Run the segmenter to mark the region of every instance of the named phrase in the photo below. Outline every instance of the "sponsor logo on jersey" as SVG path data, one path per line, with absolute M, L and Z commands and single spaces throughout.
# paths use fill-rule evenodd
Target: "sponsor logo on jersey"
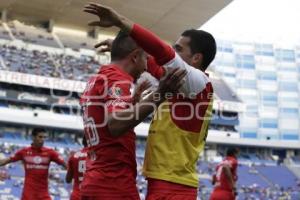
M 49 166 L 47 165 L 39 165 L 31 164 L 27 164 L 26 167 L 28 169 L 48 169 Z
M 110 89 L 109 87 L 108 94 L 108 95 L 114 98 L 119 98 L 121 96 L 123 92 L 121 88 L 119 87 L 111 87 Z
M 33 162 L 36 164 L 40 164 L 42 162 L 42 158 L 40 156 L 37 156 L 33 157 Z

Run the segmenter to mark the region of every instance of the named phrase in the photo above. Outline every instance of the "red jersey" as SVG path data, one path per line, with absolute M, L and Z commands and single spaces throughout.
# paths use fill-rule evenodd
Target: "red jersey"
M 39 148 L 31 146 L 22 149 L 16 152 L 15 155 L 10 158 L 13 162 L 21 160 L 23 161 L 25 172 L 25 178 L 24 187 L 22 195 L 22 200 L 37 200 L 44 199 L 46 200 L 50 198 L 48 191 L 48 171 L 51 160 L 58 164 L 62 165 L 64 162 L 57 152 L 52 149 L 44 147 Z
M 114 196 L 122 198 L 127 195 L 133 195 L 138 196 L 136 185 L 136 169 L 135 142 L 136 136 L 132 129 L 122 136 L 116 137 L 112 136 L 107 127 L 107 117 L 108 113 L 112 113 L 118 110 L 126 109 L 132 105 L 131 87 L 133 84 L 133 78 L 116 65 L 110 64 L 111 65 L 102 66 L 98 74 L 90 78 L 86 88 L 81 98 L 81 103 L 83 110 L 84 130 L 88 145 L 88 150 L 87 169 L 81 187 L 81 194 L 85 196 L 110 197 Z
M 83 175 L 86 169 L 86 163 L 87 151 L 84 147 L 83 149 L 79 151 L 74 153 L 69 159 L 68 164 L 68 171 L 71 171 L 73 175 L 74 182 L 73 183 L 73 188 L 70 200 L 80 200 L 80 185 L 83 179 Z
M 233 177 L 234 182 L 235 181 L 237 181 L 237 169 L 238 163 L 236 158 L 234 157 L 228 156 L 219 164 L 217 165 L 216 170 L 215 181 L 216 181 L 215 185 L 215 189 L 220 189 L 225 190 L 232 191 L 232 188 L 230 183 L 224 171 L 223 172 L 223 168 L 225 165 L 229 166 Z

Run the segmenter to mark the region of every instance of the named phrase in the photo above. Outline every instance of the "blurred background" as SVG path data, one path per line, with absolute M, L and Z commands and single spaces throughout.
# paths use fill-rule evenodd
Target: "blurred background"
M 217 163 L 221 161 L 228 147 L 238 147 L 240 151 L 238 174 L 238 199 L 265 199 L 300 200 L 300 194 L 300 59 L 300 28 L 297 23 L 300 18 L 300 2 L 296 0 L 178 0 L 104 0 L 100 2 L 111 6 L 134 21 L 148 28 L 171 45 L 186 28 L 199 28 L 210 32 L 216 37 L 218 49 L 216 57 L 208 70 L 215 91 L 213 111 L 213 117 L 209 129 L 207 144 L 198 164 L 200 178 L 199 199 L 208 199 L 212 189 L 211 176 Z M 100 66 L 110 62 L 110 53 L 100 54 L 92 47 L 99 41 L 114 37 L 116 29 L 89 28 L 86 23 L 94 18 L 82 12 L 82 8 L 89 1 L 81 0 L 62 0 L 58 1 L 44 0 L 0 0 L 0 157 L 7 157 L 23 146 L 31 144 L 30 133 L 33 127 L 42 126 L 48 130 L 47 146 L 53 147 L 67 159 L 71 152 L 80 149 L 79 139 L 83 133 L 83 128 L 79 98 L 89 77 L 97 72 Z M 0 183 L 0 200 L 20 200 L 24 176 L 22 163 L 15 163 L 1 169 L 1 174 L 8 174 L 9 179 Z M 146 193 L 146 182 L 141 174 L 141 169 L 151 115 L 135 129 L 137 136 L 138 187 L 142 200 Z M 54 200 L 69 199 L 71 186 L 64 182 L 65 171 L 53 165 L 50 171 L 50 192 Z M 154 78 L 145 73 L 142 78 L 150 79 L 156 85 Z

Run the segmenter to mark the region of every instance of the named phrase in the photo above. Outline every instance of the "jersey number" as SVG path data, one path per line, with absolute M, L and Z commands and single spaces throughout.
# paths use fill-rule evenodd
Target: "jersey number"
M 86 133 L 87 139 L 86 137 L 88 145 L 89 146 L 94 146 L 98 145 L 100 141 L 99 138 L 99 137 L 94 120 L 94 119 L 90 117 L 86 119 L 84 123 L 85 123 L 85 128 L 87 135 Z
M 86 170 L 86 161 L 84 160 L 80 160 L 78 164 L 78 172 L 80 173 L 84 173 Z

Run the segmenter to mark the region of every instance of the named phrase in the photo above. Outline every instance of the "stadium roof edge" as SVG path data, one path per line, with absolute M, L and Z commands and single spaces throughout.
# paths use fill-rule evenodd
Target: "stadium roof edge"
M 155 0 L 149 1 L 133 0 L 125 2 L 122 0 L 109 1 L 111 0 L 102 0 L 101 3 L 108 5 L 118 10 L 121 14 L 125 15 L 134 21 L 143 25 L 158 34 L 159 36 L 168 41 L 174 41 L 183 30 L 191 27 L 198 28 L 231 2 L 231 0 L 192 0 L 188 1 L 184 0 Z M 35 0 L 27 1 L 17 0 L 13 1 L 9 0 L 1 0 L 0 5 L 3 14 L 2 19 L 12 20 L 16 19 L 29 24 L 45 24 L 45 22 L 63 27 L 84 30 L 88 31 L 87 22 L 95 18 L 82 12 L 82 7 L 90 1 L 84 0 L 63 0 L 59 1 L 45 0 Z M 114 29 L 99 30 L 110 35 L 116 30 Z

